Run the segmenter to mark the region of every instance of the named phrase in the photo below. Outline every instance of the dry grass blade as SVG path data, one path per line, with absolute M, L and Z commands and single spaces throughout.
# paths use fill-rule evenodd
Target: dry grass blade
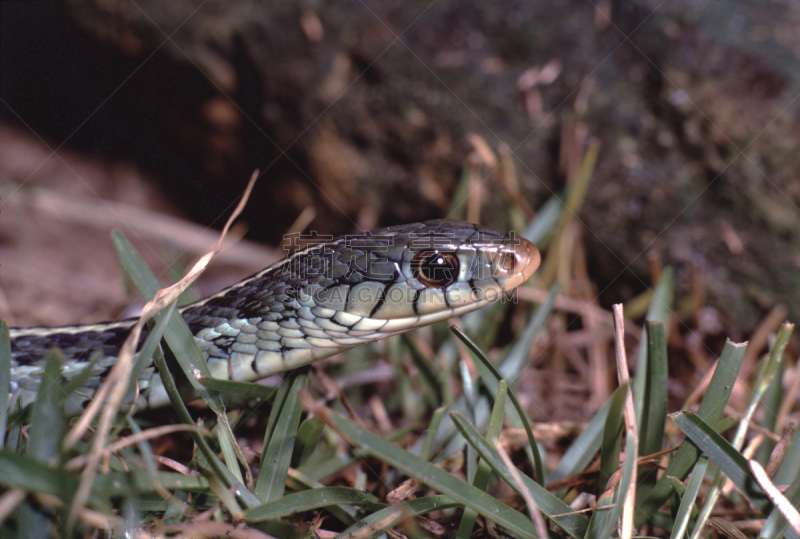
M 155 438 L 176 432 L 187 431 L 191 430 L 200 432 L 198 428 L 190 425 L 180 424 L 176 425 L 165 425 L 146 430 L 137 434 L 125 437 L 105 447 L 103 457 L 107 456 L 113 453 L 136 444 L 141 441 Z M 70 460 L 64 466 L 65 469 L 76 469 L 86 464 L 89 455 L 81 455 Z
M 141 236 L 169 242 L 180 250 L 198 254 L 213 249 L 218 240 L 216 231 L 184 220 L 129 204 L 106 200 L 99 206 L 95 200 L 38 187 L 34 189 L 22 191 L 25 210 L 36 215 L 40 215 L 70 224 L 83 224 L 98 228 L 115 228 L 121 221 Z M 272 262 L 279 256 L 279 252 L 271 253 L 262 245 L 241 239 L 242 233 L 235 230 L 227 235 L 226 247 L 223 254 L 219 258 L 230 264 L 241 265 L 248 267 L 262 267 Z M 0 312 L 9 312 L 3 309 L 2 297 L 0 295 Z
M 577 299 L 561 294 L 555 298 L 554 308 L 568 313 L 580 315 L 590 312 L 596 318 L 604 324 L 613 325 L 613 315 L 604 309 L 589 301 Z M 516 290 L 516 294 L 522 300 L 540 304 L 544 302 L 550 292 L 544 289 L 536 288 L 529 286 L 521 286 Z
M 786 320 L 788 313 L 787 307 L 783 305 L 776 305 L 760 323 L 749 339 L 749 345 L 744 357 L 741 372 L 742 377 L 748 377 L 755 368 L 756 361 L 759 353 L 768 345 L 768 338 L 770 334 L 777 332 L 780 325 Z
M 758 482 L 767 494 L 771 500 L 784 516 L 794 531 L 800 534 L 800 512 L 783 494 L 772 482 L 760 464 L 754 460 L 748 460 L 749 467 Z
M 794 430 L 794 424 L 790 423 L 784 431 L 780 439 L 773 449 L 768 462 L 766 470 L 768 476 L 773 477 L 781 462 L 791 441 Z
M 748 536 L 746 535 L 738 528 L 733 524 L 719 517 L 710 517 L 707 524 L 725 536 L 731 539 L 748 539 Z
M 186 475 L 192 475 L 196 476 L 200 475 L 198 472 L 185 465 L 167 457 L 160 455 L 153 455 L 153 459 L 160 464 L 172 469 L 179 473 Z
M 786 425 L 789 420 L 791 410 L 792 410 L 800 394 L 800 362 L 798 362 L 791 371 L 794 376 L 787 379 L 793 380 L 789 388 L 785 393 L 786 397 L 780 408 L 776 424 L 776 428 L 780 428 Z
M 17 489 L 9 489 L 0 496 L 0 522 L 4 522 L 10 514 L 12 514 L 19 505 L 25 499 L 26 495 L 24 491 Z
M 638 431 L 636 421 L 636 416 L 630 384 L 627 359 L 624 343 L 624 316 L 621 304 L 615 304 L 613 308 L 615 327 L 615 336 L 614 340 L 619 383 L 628 386 L 624 410 L 624 416 L 627 436 L 634 438 L 633 447 L 638 448 Z M 633 524 L 635 505 L 637 474 L 637 470 L 634 465 L 630 484 L 627 490 L 622 519 L 622 528 L 620 536 L 625 539 L 632 537 L 633 533 Z M 636 458 L 636 455 L 626 454 L 625 459 Z
M 83 471 L 81 480 L 72 503 L 67 521 L 67 529 L 73 529 L 79 515 L 88 499 L 97 471 L 97 466 L 105 453 L 104 448 L 113 419 L 126 396 L 136 350 L 144 324 L 151 318 L 178 298 L 196 279 L 205 269 L 212 258 L 221 248 L 225 237 L 233 222 L 242 211 L 249 197 L 259 173 L 256 169 L 252 175 L 243 195 L 239 203 L 227 222 L 214 249 L 203 256 L 179 282 L 158 292 L 152 301 L 146 304 L 139 319 L 121 348 L 117 361 L 99 392 L 101 397 L 93 400 L 76 425 L 65 438 L 64 447 L 68 448 L 74 445 L 82 436 L 91 421 L 98 412 L 101 405 L 105 404 L 90 451 L 87 455 L 86 466 Z M 107 394 L 110 401 L 104 402 Z
M 207 521 L 191 521 L 166 527 L 164 531 L 170 533 L 178 533 L 177 537 L 183 537 L 196 539 L 222 537 L 234 539 L 274 539 L 274 537 L 253 528 L 241 527 L 234 524 L 205 520 Z
M 528 489 L 525 486 L 516 466 L 503 448 L 501 444 L 498 440 L 494 445 L 504 464 L 509 471 L 525 501 L 529 513 L 536 526 L 537 533 L 539 537 L 548 537 L 547 528 L 543 517 Z

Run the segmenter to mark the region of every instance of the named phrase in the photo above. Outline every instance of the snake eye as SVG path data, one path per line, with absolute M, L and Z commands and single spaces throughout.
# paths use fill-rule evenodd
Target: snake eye
M 444 288 L 456 281 L 459 273 L 459 261 L 457 256 L 452 253 L 444 253 L 436 251 L 420 251 L 414 257 L 411 263 L 411 266 L 414 277 L 425 286 L 429 287 Z

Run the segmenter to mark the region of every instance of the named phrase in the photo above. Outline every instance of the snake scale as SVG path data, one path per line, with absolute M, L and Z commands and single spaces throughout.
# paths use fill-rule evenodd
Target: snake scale
M 308 364 L 362 344 L 470 312 L 498 299 L 526 281 L 540 264 L 540 254 L 528 240 L 478 225 L 452 220 L 440 220 L 389 227 L 344 237 L 311 246 L 214 295 L 180 309 L 206 358 L 213 377 L 241 381 L 253 381 Z M 35 400 L 48 351 L 57 346 L 65 357 L 61 376 L 67 381 L 85 369 L 90 360 L 94 361 L 90 378 L 67 399 L 66 410 L 71 416 L 82 409 L 113 366 L 121 346 L 135 319 L 93 325 L 12 329 L 11 395 L 26 404 Z M 156 408 L 170 402 L 152 361 L 138 380 L 138 408 Z

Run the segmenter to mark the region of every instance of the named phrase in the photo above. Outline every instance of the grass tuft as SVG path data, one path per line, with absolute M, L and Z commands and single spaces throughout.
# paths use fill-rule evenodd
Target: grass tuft
M 159 537 L 221 536 L 298 538 L 312 535 L 347 539 L 396 536 L 469 538 L 486 536 L 599 538 L 634 536 L 712 537 L 719 529 L 732 536 L 756 528 L 764 538 L 798 538 L 796 507 L 800 504 L 800 435 L 787 425 L 798 418 L 791 381 L 800 377 L 786 350 L 794 326 L 784 324 L 748 381 L 741 371 L 747 344 L 728 341 L 710 372 L 699 405 L 686 410 L 671 409 L 673 334 L 674 272 L 664 267 L 651 295 L 635 358 L 635 379 L 628 380 L 621 317 L 616 317 L 618 383 L 587 417 L 578 434 L 546 439 L 546 428 L 565 427 L 531 419 L 541 415 L 532 386 L 544 377 L 546 391 L 569 369 L 577 370 L 571 338 L 587 334 L 568 325 L 587 311 L 597 320 L 595 345 L 611 349 L 611 316 L 596 305 L 584 309 L 562 294 L 565 257 L 553 258 L 551 280 L 562 282 L 537 292 L 539 306 L 509 302 L 463 317 L 460 327 L 436 327 L 353 350 L 340 363 L 288 373 L 278 387 L 213 379 L 187 327 L 172 304 L 155 317 L 137 359 L 131 358 L 132 379 L 153 354 L 172 405 L 170 413 L 133 415 L 131 382 L 99 445 L 98 417 L 68 427 L 60 414 L 61 404 L 75 384 L 60 381 L 58 353 L 50 354 L 38 400 L 26 411 L 9 391 L 10 346 L 8 328 L 0 323 L 0 392 L 10 404 L 0 411 L 0 514 L 1 537 L 119 537 L 140 532 Z M 556 244 L 562 255 L 573 251 L 563 234 L 584 196 L 576 190 L 567 206 L 555 196 L 526 228 L 539 238 Z M 157 294 L 158 282 L 122 235 L 113 236 L 126 272 L 148 300 Z M 200 398 L 206 408 L 186 405 L 187 395 Z M 178 369 L 170 374 L 164 354 L 174 356 Z M 88 485 L 80 505 L 73 503 L 83 484 Z M 231 400 L 241 404 L 236 413 L 228 410 Z

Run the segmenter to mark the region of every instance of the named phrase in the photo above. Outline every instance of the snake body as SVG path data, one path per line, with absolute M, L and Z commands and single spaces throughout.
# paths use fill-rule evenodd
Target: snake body
M 540 257 L 536 247 L 527 240 L 474 224 L 449 220 L 441 220 L 390 227 L 335 239 L 304 249 L 223 291 L 181 309 L 182 316 L 190 327 L 214 377 L 240 381 L 253 381 L 305 365 L 356 346 L 472 311 L 504 296 L 527 279 L 539 265 Z M 114 365 L 120 348 L 135 320 L 80 326 L 12 329 L 11 398 L 19 396 L 26 405 L 35 399 L 44 368 L 45 355 L 54 347 L 59 347 L 65 358 L 61 377 L 70 379 L 85 369 L 90 358 L 94 362 L 90 378 L 67 400 L 67 411 L 79 412 Z M 155 366 L 151 364 L 138 380 L 138 408 L 154 408 L 169 402 Z

